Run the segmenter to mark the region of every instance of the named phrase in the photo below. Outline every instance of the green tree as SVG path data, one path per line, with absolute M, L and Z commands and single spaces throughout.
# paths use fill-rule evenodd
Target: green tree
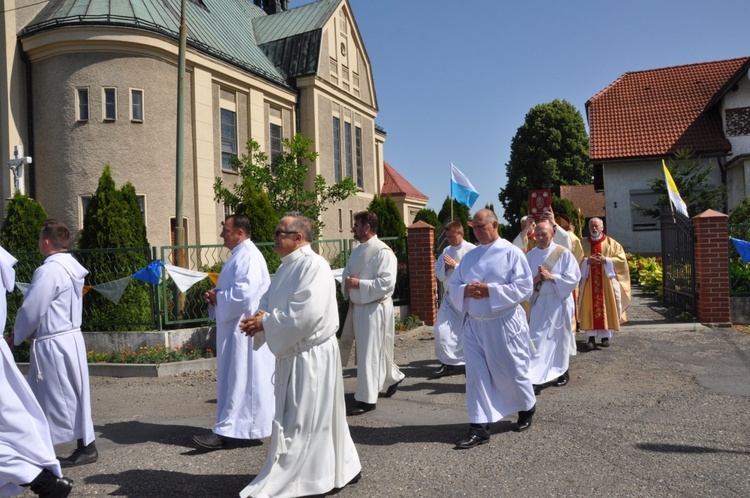
M 30 283 L 34 270 L 43 262 L 43 256 L 39 253 L 38 240 L 40 232 L 47 215 L 42 205 L 35 200 L 17 191 L 6 207 L 6 217 L 0 230 L 0 242 L 5 249 L 18 259 L 15 269 L 17 282 Z M 23 302 L 23 296 L 19 291 L 13 291 L 7 297 L 7 310 L 6 331 L 10 332 L 13 326 L 14 318 Z
M 376 196 L 368 206 L 367 210 L 375 213 L 378 217 L 379 226 L 377 234 L 379 238 L 390 237 L 399 237 L 400 239 L 394 242 L 387 244 L 392 247 L 400 262 L 406 261 L 406 227 L 400 212 L 395 203 L 389 195 L 384 197 Z
M 693 216 L 701 213 L 708 209 L 723 212 L 727 197 L 727 189 L 725 185 L 713 186 L 711 180 L 712 166 L 708 164 L 702 164 L 700 158 L 695 156 L 690 150 L 684 149 L 676 152 L 674 157 L 665 162 L 668 168 L 682 199 L 686 203 L 689 215 Z M 649 187 L 655 193 L 660 195 L 655 207 L 651 208 L 636 205 L 636 209 L 643 215 L 658 219 L 662 212 L 669 212 L 671 207 L 666 187 L 666 181 L 663 174 L 658 177 L 648 180 Z
M 319 237 L 323 224 L 320 220 L 320 216 L 331 204 L 344 200 L 358 191 L 352 178 L 346 178 L 330 186 L 320 174 L 314 178 L 312 188 L 307 188 L 308 166 L 318 157 L 318 153 L 311 150 L 312 140 L 298 133 L 291 139 L 282 139 L 283 151 L 271 162 L 255 140 L 249 139 L 246 146 L 246 153 L 233 160 L 241 179 L 234 186 L 226 187 L 221 178 L 217 177 L 214 184 L 215 199 L 238 210 L 244 205 L 248 205 L 248 193 L 253 191 L 255 186 L 260 186 L 267 195 L 274 212 L 274 226 L 279 216 L 287 212 L 298 211 L 316 221 L 316 237 Z M 262 213 L 267 216 L 272 213 Z
M 91 285 L 97 285 L 124 278 L 149 264 L 150 252 L 143 215 L 138 204 L 135 189 L 129 182 L 118 190 L 112 177 L 110 165 L 106 165 L 99 181 L 97 189 L 85 212 L 83 228 L 78 246 L 82 251 L 76 256 L 89 271 L 87 282 Z M 87 294 L 84 300 L 84 313 L 91 330 L 148 330 L 153 319 L 151 302 L 153 289 L 146 283 L 132 279 L 116 305 L 104 296 L 94 291 Z M 111 249 L 108 251 L 89 251 L 93 249 Z M 134 323 L 142 323 L 142 325 L 129 325 Z
M 500 190 L 498 197 L 504 209 L 505 217 L 516 234 L 520 229 L 520 218 L 526 214 L 523 206 L 528 200 L 528 191 L 535 189 L 551 189 L 553 194 L 559 196 L 561 185 L 583 185 L 591 183 L 593 171 L 588 154 L 589 143 L 583 118 L 578 110 L 566 100 L 557 100 L 533 107 L 527 114 L 523 125 L 519 127 L 511 143 L 510 159 L 506 166 L 507 185 Z
M 0 231 L 0 242 L 7 251 L 12 253 L 23 252 L 38 252 L 38 240 L 40 232 L 47 215 L 42 205 L 33 199 L 17 191 L 6 207 L 6 216 Z
M 441 225 L 437 213 L 433 209 L 429 208 L 423 208 L 418 211 L 415 216 L 414 222 L 420 221 L 424 221 L 432 226 L 436 229 L 439 229 Z
M 447 196 L 438 214 L 438 218 L 443 226 L 444 225 L 451 221 L 460 221 L 463 225 L 467 240 L 469 239 L 468 235 L 470 229 L 468 223 L 470 216 L 470 208 L 457 202 L 449 196 Z M 451 219 L 451 205 L 453 206 L 452 210 L 453 216 Z

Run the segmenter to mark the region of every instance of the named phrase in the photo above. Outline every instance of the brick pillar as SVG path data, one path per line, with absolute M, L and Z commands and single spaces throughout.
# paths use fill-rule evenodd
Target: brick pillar
M 708 210 L 692 218 L 693 223 L 695 243 L 695 271 L 696 291 L 698 295 L 697 304 L 697 317 L 699 322 L 708 323 L 727 324 L 731 322 L 728 244 L 728 215 L 712 210 Z
M 433 252 L 434 242 L 434 228 L 421 220 L 407 227 L 408 235 L 408 256 L 410 291 L 410 313 L 419 317 L 426 325 L 435 325 L 437 312 L 436 297 L 436 278 L 434 272 L 435 257 Z

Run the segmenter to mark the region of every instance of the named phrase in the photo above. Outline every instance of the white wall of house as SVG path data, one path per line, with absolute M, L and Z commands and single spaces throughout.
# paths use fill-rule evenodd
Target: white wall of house
M 604 164 L 604 184 L 606 195 L 605 211 L 606 215 L 605 232 L 620 243 L 627 252 L 644 254 L 661 253 L 661 234 L 658 221 L 654 220 L 654 227 L 647 226 L 649 220 L 639 216 L 633 206 L 635 202 L 647 208 L 646 202 L 655 199 L 649 186 L 649 180 L 663 177 L 663 170 L 661 160 L 652 160 L 648 161 L 614 162 Z M 712 185 L 719 185 L 722 179 L 714 158 L 709 158 L 704 161 L 713 167 L 710 179 Z M 691 217 L 701 213 L 690 213 Z
M 730 90 L 725 96 L 722 102 L 722 115 L 725 134 L 732 145 L 732 155 L 726 159 L 728 163 L 733 157 L 750 154 L 750 134 L 736 135 L 731 133 L 727 128 L 726 109 L 745 109 L 750 108 L 750 76 L 741 78 L 735 90 Z M 730 165 L 727 173 L 728 195 L 728 206 L 730 210 L 750 194 L 750 160 L 738 160 Z

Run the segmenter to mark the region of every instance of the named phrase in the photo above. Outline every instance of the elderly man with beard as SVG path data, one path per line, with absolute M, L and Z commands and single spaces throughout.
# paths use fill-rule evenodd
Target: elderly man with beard
M 466 397 L 470 425 L 468 437 L 458 442 L 455 449 L 468 449 L 490 441 L 490 424 L 512 414 L 518 414 L 516 431 L 524 431 L 530 428 L 536 405 L 536 401 L 529 373 L 529 337 L 526 316 L 520 305 L 530 294 L 533 288 L 531 272 L 523 252 L 512 244 L 499 237 L 497 216 L 491 210 L 482 209 L 473 216 L 473 232 L 480 245 L 465 256 L 450 279 L 450 291 L 465 318 L 462 335 L 466 367 Z
M 588 340 L 585 347 L 590 351 L 596 348 L 596 338 L 600 339 L 602 347 L 607 347 L 614 332 L 620 330 L 620 324 L 626 321 L 625 312 L 630 302 L 630 280 L 625 251 L 619 243 L 604 233 L 602 219 L 592 218 L 589 222 L 589 237 L 583 239 L 584 260 L 581 264 L 581 273 L 582 277 L 579 287 L 579 309 L 580 329 L 586 332 Z
M 574 343 L 571 339 L 575 308 L 572 294 L 580 281 L 580 269 L 573 253 L 552 241 L 553 229 L 548 221 L 541 221 L 535 228 L 537 246 L 526 255 L 534 280 L 534 291 L 530 300 L 531 306 L 529 327 L 532 345 L 529 373 L 537 395 L 543 385 L 554 381 L 556 386 L 565 386 L 569 379 L 569 355 Z

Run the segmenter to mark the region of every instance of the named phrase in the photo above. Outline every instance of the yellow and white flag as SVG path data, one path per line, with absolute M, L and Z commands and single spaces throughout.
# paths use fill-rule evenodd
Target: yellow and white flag
M 662 160 L 668 194 L 670 200 L 676 211 L 687 217 L 689 217 L 686 204 L 681 197 L 674 181 L 668 169 L 664 160 Z

